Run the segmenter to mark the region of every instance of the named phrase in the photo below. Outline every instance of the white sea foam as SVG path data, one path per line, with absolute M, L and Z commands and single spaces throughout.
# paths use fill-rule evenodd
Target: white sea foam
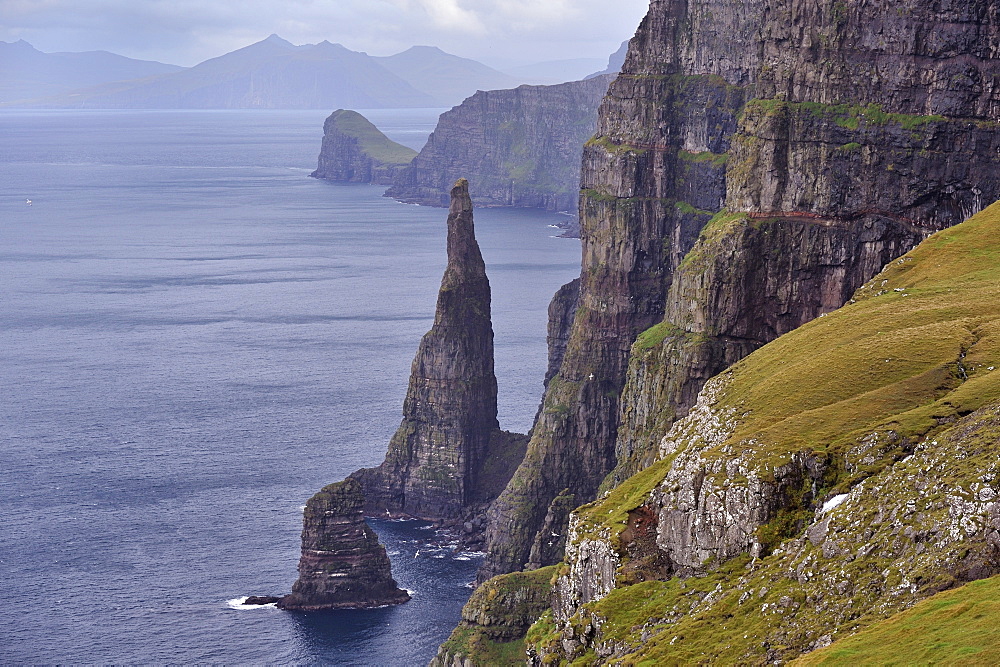
M 249 610 L 267 608 L 276 608 L 276 603 L 261 605 L 250 605 L 244 604 L 247 599 L 249 599 L 249 596 L 241 597 L 227 600 L 227 605 L 230 609 L 239 610 Z

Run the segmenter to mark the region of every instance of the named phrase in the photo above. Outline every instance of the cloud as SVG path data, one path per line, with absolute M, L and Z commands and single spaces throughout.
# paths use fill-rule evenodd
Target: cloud
M 482 34 L 486 32 L 486 28 L 475 11 L 460 7 L 457 0 L 422 0 L 418 3 L 425 10 L 435 25 L 446 30 L 455 30 L 463 33 L 476 34 Z

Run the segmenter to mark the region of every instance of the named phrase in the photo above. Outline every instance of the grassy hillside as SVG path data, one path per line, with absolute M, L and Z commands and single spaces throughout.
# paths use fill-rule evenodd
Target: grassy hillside
M 331 116 L 332 127 L 343 134 L 357 139 L 361 149 L 366 155 L 379 162 L 386 164 L 404 165 L 412 161 L 417 152 L 407 147 L 390 140 L 373 124 L 360 114 L 354 111 L 346 110 L 339 110 Z
M 938 594 L 908 610 L 828 647 L 807 655 L 792 664 L 802 666 L 810 666 L 903 665 L 927 664 L 944 665 L 1000 665 L 1000 642 L 997 637 L 997 624 L 1000 619 L 1000 576 L 974 582 L 957 589 Z
M 622 557 L 615 590 L 602 599 L 585 605 L 562 626 L 546 615 L 532 628 L 527 644 L 551 660 L 560 655 L 585 663 L 622 661 L 627 664 L 755 663 L 789 659 L 882 620 L 944 589 L 1000 572 L 996 556 L 1000 542 L 1000 328 L 1000 207 L 998 203 L 957 227 L 938 233 L 892 264 L 859 291 L 851 303 L 763 347 L 715 379 L 700 405 L 667 436 L 669 454 L 601 499 L 576 511 L 576 540 L 606 540 Z M 764 549 L 755 560 L 746 555 L 721 563 L 704 562 L 704 576 L 636 582 L 623 532 L 631 511 L 645 504 L 655 511 L 704 511 L 700 506 L 682 510 L 667 504 L 680 487 L 682 498 L 713 497 L 725 511 L 713 519 L 750 532 Z M 756 506 L 755 493 L 771 493 L 781 507 L 764 526 L 739 513 Z M 805 461 L 818 474 L 778 490 L 777 479 Z M 589 650 L 561 654 L 574 640 Z M 823 511 L 822 503 L 836 495 L 840 504 Z M 999 619 L 983 606 L 983 623 Z M 694 484 L 694 496 L 683 495 L 686 483 Z

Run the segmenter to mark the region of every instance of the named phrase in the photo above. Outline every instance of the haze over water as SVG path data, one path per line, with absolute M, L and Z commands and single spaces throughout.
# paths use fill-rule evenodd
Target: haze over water
M 0 527 L 0 580 L 5 581 L 6 607 L 0 662 L 327 662 L 341 664 L 419 664 L 427 661 L 456 623 L 478 561 L 474 556 L 419 545 L 428 532 L 415 523 L 378 523 L 401 585 L 416 592 L 410 604 L 381 610 L 304 615 L 270 609 L 234 610 L 226 602 L 250 594 L 287 592 L 295 578 L 302 505 L 313 492 L 360 467 L 378 464 L 398 423 L 410 365 L 421 335 L 429 328 L 444 263 L 445 210 L 403 205 L 380 196 L 382 187 L 332 184 L 308 178 L 318 151 L 324 112 L 0 112 L 0 388 L 0 501 L 6 512 Z M 579 243 L 552 237 L 560 216 L 538 212 L 480 209 L 475 221 L 493 288 L 501 425 L 524 432 L 540 399 L 545 360 L 545 309 L 553 291 L 579 273 Z M 393 138 L 419 149 L 440 110 L 407 110 L 366 114 Z

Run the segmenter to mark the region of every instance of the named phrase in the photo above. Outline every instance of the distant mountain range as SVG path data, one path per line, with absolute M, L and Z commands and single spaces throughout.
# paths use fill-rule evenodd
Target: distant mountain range
M 89 54 L 44 54 L 24 42 L 0 43 L 0 101 L 6 106 L 43 108 L 218 109 L 250 108 L 293 109 L 451 107 L 480 90 L 516 87 L 522 81 L 473 60 L 453 56 L 433 47 L 418 46 L 393 56 L 375 57 L 324 41 L 318 44 L 297 46 L 273 34 L 267 39 L 188 68 L 134 60 L 101 52 Z
M 104 51 L 69 53 L 42 53 L 24 40 L 12 43 L 0 42 L 0 102 L 57 95 L 74 89 L 117 81 L 181 72 L 182 67 L 150 61 L 136 60 Z

